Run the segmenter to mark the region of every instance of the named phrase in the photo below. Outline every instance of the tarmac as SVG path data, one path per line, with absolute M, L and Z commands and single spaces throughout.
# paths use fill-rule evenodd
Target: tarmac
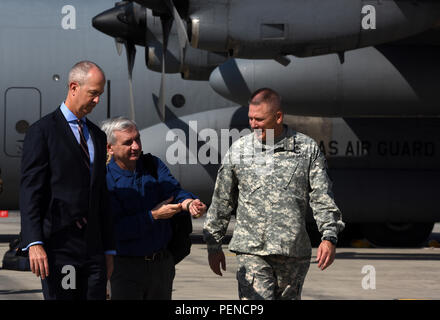
M 440 263 L 440 248 L 435 247 L 440 239 L 440 224 L 436 224 L 430 237 L 431 245 L 418 248 L 378 248 L 338 247 L 335 262 L 328 269 L 321 271 L 315 262 L 317 248 L 313 248 L 310 268 L 305 281 L 302 293 L 302 300 L 394 300 L 407 299 L 440 300 L 440 283 L 439 279 Z M 226 258 L 226 270 L 221 277 L 214 274 L 208 266 L 206 246 L 202 242 L 203 218 L 193 221 L 193 243 L 191 254 L 176 266 L 176 274 L 173 291 L 173 300 L 238 300 L 237 283 L 235 276 L 237 266 L 235 255 L 224 246 Z M 0 269 L 0 300 L 43 300 L 40 279 L 30 272 L 25 272 Z M 0 258 L 9 248 L 9 241 L 15 237 L 20 231 L 20 219 L 18 211 L 12 211 L 7 218 L 0 218 Z M 234 223 L 232 220 L 228 230 L 229 238 L 232 233 Z

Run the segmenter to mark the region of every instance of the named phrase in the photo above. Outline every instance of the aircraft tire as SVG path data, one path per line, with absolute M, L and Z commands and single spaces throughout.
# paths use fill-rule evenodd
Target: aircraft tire
M 408 223 L 394 224 L 388 223 L 368 223 L 361 226 L 364 237 L 374 245 L 381 247 L 418 247 L 423 246 L 431 233 L 435 223 L 427 222 L 429 223 Z
M 3 191 L 3 180 L 1 178 L 1 167 L 0 169 L 0 195 Z

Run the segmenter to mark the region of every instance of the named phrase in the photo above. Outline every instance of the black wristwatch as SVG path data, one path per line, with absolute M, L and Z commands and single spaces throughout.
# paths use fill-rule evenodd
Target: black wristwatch
M 332 236 L 327 236 L 323 237 L 323 241 L 324 240 L 330 241 L 333 245 L 335 245 L 337 244 L 337 238 Z

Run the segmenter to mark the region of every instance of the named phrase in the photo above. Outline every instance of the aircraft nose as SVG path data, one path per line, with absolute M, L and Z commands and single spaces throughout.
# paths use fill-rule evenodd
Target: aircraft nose
M 225 63 L 216 68 L 211 74 L 210 77 L 209 82 L 212 88 L 219 94 L 225 98 L 246 106 L 251 93 L 251 88 L 255 87 L 253 81 L 254 66 L 252 60 L 242 60 L 230 59 Z

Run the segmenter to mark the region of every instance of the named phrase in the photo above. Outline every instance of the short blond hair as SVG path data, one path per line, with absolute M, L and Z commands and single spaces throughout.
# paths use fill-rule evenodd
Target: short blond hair
M 281 102 L 281 97 L 275 90 L 268 88 L 261 88 L 257 90 L 251 95 L 251 96 L 248 103 L 251 105 L 260 105 L 261 103 L 265 103 L 271 108 L 276 111 L 282 111 Z

